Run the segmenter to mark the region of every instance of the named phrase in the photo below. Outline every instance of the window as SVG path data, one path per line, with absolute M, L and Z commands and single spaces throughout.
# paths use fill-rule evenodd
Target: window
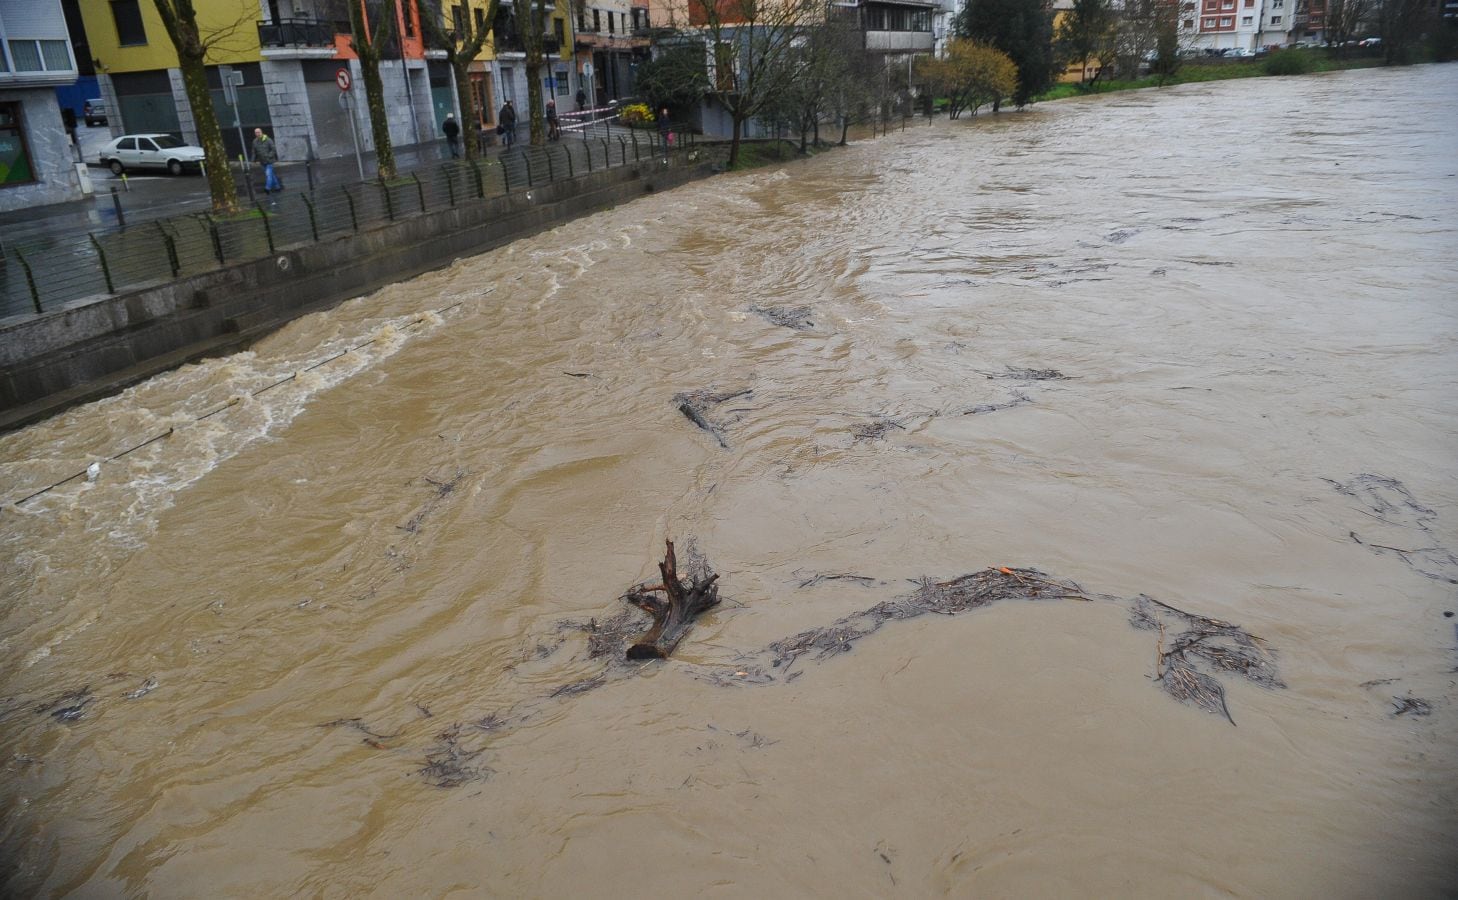
M 73 70 L 70 54 L 66 40 L 42 40 L 24 39 L 9 41 L 10 56 L 17 72 L 68 71 Z
M 1240 23 L 1244 26 L 1249 26 L 1253 24 L 1253 17 L 1249 16 L 1243 16 Z
M 1213 18 L 1207 18 L 1203 20 L 1203 28 L 1208 29 L 1215 29 L 1217 22 L 1217 20 Z
M 1254 8 L 1254 0 L 1244 0 L 1244 4 L 1243 4 L 1245 8 Z
M 1220 21 L 1220 27 L 1224 28 L 1228 28 L 1233 27 L 1233 17 L 1223 17 Z
M 451 7 L 452 27 L 458 40 L 464 39 L 466 31 L 468 18 L 464 4 L 458 4 Z
M 733 92 L 736 88 L 736 82 L 734 68 L 734 52 L 733 45 L 728 42 L 718 42 L 715 47 L 715 83 L 716 89 L 722 92 Z
M 569 95 L 570 84 L 569 83 L 569 70 L 565 67 L 558 67 L 555 72 L 555 78 L 556 92 L 558 96 L 565 97 Z
M 1194 28 L 1194 20 L 1187 19 L 1183 21 L 1182 26 L 1185 30 L 1190 30 Z
M 1283 9 L 1283 0 L 1272 0 L 1271 5 L 1272 9 Z
M 593 8 L 593 21 L 592 32 L 601 32 L 601 19 L 600 10 Z
M 119 42 L 123 46 L 145 45 L 148 43 L 139 5 L 139 0 L 112 0 L 111 8 Z
M 35 180 L 21 123 L 21 105 L 17 103 L 0 103 L 0 187 L 30 183 Z
M 35 41 L 9 41 L 10 56 L 14 61 L 14 65 L 17 72 L 30 72 L 43 71 L 40 55 Z
M 1270 20 L 1272 25 L 1278 25 L 1282 23 L 1282 16 L 1277 15 L 1273 15 Z
M 119 150 L 133 150 L 137 149 L 135 138 L 125 138 L 118 143 L 117 148 Z
M 610 10 L 607 15 L 608 23 L 608 33 L 610 34 L 614 32 L 615 28 L 615 13 Z
M 566 44 L 565 37 L 565 22 L 561 19 L 553 19 L 553 28 L 554 36 L 559 46 Z

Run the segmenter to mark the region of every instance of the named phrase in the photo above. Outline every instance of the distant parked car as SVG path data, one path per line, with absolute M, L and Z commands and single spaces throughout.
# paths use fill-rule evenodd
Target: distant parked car
M 100 124 L 107 124 L 107 107 L 102 99 L 97 98 L 85 101 L 83 105 L 83 116 L 85 124 L 89 126 Z
M 203 148 L 188 145 L 170 134 L 139 134 L 122 136 L 104 145 L 99 154 L 100 163 L 108 167 L 114 174 L 119 175 L 129 169 L 153 168 L 166 170 L 176 176 L 186 171 L 200 172 L 204 154 Z
M 1382 42 L 1380 37 L 1372 37 L 1361 40 L 1357 46 L 1365 48 L 1380 47 Z
M 1224 54 L 1226 58 L 1247 58 L 1255 56 L 1254 52 L 1247 48 L 1233 48 L 1228 50 Z

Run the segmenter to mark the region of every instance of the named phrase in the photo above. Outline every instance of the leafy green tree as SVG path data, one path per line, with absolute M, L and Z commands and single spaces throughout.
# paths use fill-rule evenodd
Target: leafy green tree
M 366 91 L 366 99 L 375 151 L 378 177 L 383 180 L 395 177 L 396 170 L 386 111 L 380 68 L 383 49 L 390 41 L 397 12 L 396 0 L 388 0 L 367 10 L 364 0 L 350 0 L 349 5 L 352 46 L 359 60 Z
M 199 31 L 193 0 L 153 0 L 165 30 L 176 51 L 187 97 L 200 144 L 205 154 L 205 166 L 213 208 L 222 212 L 232 212 L 237 210 L 236 186 L 230 170 L 206 75 L 206 57 L 211 49 L 236 31 L 237 25 L 212 33 L 205 39 Z
M 697 104 L 709 89 L 704 46 L 701 41 L 690 41 L 686 43 L 673 43 L 661 45 L 652 59 L 639 64 L 635 85 L 656 113 L 665 106 L 675 110 L 685 109 Z
M 1066 64 L 1078 63 L 1080 70 L 1080 84 L 1087 81 L 1086 73 L 1091 60 L 1099 60 L 1100 66 L 1094 82 L 1113 64 L 1116 31 L 1116 16 L 1110 0 L 1073 0 L 1073 7 L 1058 25 L 1055 44 L 1059 61 Z
M 1155 75 L 1161 87 L 1177 74 L 1183 62 L 1180 55 L 1181 45 L 1177 19 L 1174 14 L 1160 21 L 1157 27 L 1155 57 L 1151 65 L 1151 74 Z
M 1420 40 L 1428 24 L 1442 24 L 1433 22 L 1425 0 L 1376 0 L 1375 16 L 1384 54 L 1384 64 L 1389 65 L 1406 65 L 1410 63 L 1413 48 Z
M 1017 68 L 1007 54 L 985 43 L 959 38 L 950 42 L 943 58 L 924 60 L 918 70 L 928 88 L 947 98 L 949 118 L 957 119 L 964 110 L 975 116 L 981 106 L 997 102 L 1013 93 L 1017 88 Z
M 1018 108 L 1026 105 L 1052 85 L 1055 68 L 1055 61 L 1052 46 L 1052 25 L 1051 10 L 1040 0 L 969 0 L 956 20 L 956 36 L 986 42 L 1009 56 L 1018 69 L 1018 82 L 1012 98 Z M 1000 106 L 999 101 L 994 103 L 995 112 Z

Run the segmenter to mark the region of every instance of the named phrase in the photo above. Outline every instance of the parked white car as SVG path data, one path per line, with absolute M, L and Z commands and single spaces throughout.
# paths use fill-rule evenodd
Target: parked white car
M 163 168 L 175 176 L 187 171 L 200 172 L 204 154 L 203 148 L 188 145 L 170 134 L 133 134 L 120 137 L 103 146 L 99 154 L 99 162 L 118 176 L 130 169 Z
M 1253 51 L 1247 48 L 1233 48 L 1225 52 L 1224 56 L 1227 58 L 1245 58 L 1252 57 L 1256 55 Z

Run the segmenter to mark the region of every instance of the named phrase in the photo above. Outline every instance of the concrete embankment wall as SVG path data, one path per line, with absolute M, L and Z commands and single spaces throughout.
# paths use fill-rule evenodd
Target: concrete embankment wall
M 430 213 L 337 239 L 283 248 L 271 256 L 83 304 L 0 328 L 0 431 L 15 429 L 53 414 L 70 405 L 103 396 L 158 373 L 201 357 L 235 351 L 291 320 L 386 284 L 404 279 L 642 195 L 708 176 L 715 170 L 709 162 L 668 168 L 661 161 L 643 162 Z

